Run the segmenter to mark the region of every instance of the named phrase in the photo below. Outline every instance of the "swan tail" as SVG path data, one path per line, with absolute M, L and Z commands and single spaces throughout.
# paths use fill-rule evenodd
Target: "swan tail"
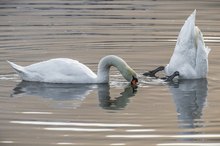
M 23 73 L 24 76 L 25 72 L 24 67 L 18 65 L 12 62 L 8 61 L 7 61 L 16 72 L 17 72 L 21 77 Z

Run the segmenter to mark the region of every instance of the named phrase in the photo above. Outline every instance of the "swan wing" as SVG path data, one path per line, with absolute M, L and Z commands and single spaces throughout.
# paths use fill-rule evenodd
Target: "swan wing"
M 23 80 L 32 81 L 46 82 L 53 83 L 93 83 L 96 77 L 96 74 L 91 71 L 88 67 L 78 61 L 66 58 L 58 58 L 56 59 L 52 59 L 50 60 L 37 63 L 24 67 L 17 68 L 13 67 L 16 70 Z

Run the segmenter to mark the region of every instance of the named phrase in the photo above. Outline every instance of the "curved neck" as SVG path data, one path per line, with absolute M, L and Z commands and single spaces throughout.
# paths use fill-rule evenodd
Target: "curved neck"
M 113 66 L 117 68 L 121 73 L 124 77 L 124 72 L 125 72 L 124 70 L 128 68 L 128 66 L 126 62 L 120 58 L 116 56 L 112 55 L 108 55 L 110 56 L 107 56 L 101 59 L 98 65 L 97 80 L 98 83 L 108 83 L 109 79 L 109 71 L 111 66 Z

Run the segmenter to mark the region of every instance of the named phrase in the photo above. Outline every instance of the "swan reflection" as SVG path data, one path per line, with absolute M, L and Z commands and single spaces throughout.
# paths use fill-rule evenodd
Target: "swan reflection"
M 170 90 L 173 96 L 173 99 L 176 106 L 176 108 L 178 115 L 178 119 L 180 120 L 182 129 L 183 128 L 193 128 L 200 127 L 202 124 L 200 119 L 201 119 L 203 108 L 206 102 L 207 93 L 208 89 L 207 84 L 207 80 L 205 79 L 199 79 L 195 80 L 179 80 L 181 81 L 177 84 L 171 84 L 170 86 Z M 200 124 L 199 122 L 200 120 Z
M 119 97 L 114 97 L 114 101 L 111 100 L 110 93 L 110 88 L 109 84 L 53 84 L 49 83 L 31 82 L 21 81 L 13 90 L 12 97 L 20 95 L 26 95 L 39 96 L 45 98 L 53 99 L 53 101 L 56 101 L 59 105 L 60 106 L 65 107 L 68 103 L 68 107 L 73 106 L 70 108 L 76 108 L 80 106 L 82 102 L 92 91 L 97 90 L 98 90 L 98 97 L 100 104 L 99 104 L 102 108 L 107 109 L 112 109 L 111 106 L 114 102 L 115 108 L 113 109 L 120 109 L 125 107 L 129 101 L 128 97 L 134 96 L 134 95 L 136 91 L 131 85 L 126 86 L 124 90 Z
M 126 106 L 129 102 L 129 97 L 130 97 L 134 96 L 136 92 L 137 92 L 136 87 L 130 86 L 125 87 L 123 92 L 119 94 L 121 95 L 120 96 L 112 98 L 111 98 L 109 90 L 111 88 L 107 85 L 105 85 L 98 89 L 98 92 L 100 105 L 102 108 L 112 110 L 122 109 L 126 107 Z
M 13 90 L 13 95 L 22 94 L 32 95 L 36 96 L 40 96 L 46 98 L 51 98 L 57 100 L 79 99 L 83 100 L 88 94 L 96 88 L 96 85 L 90 84 L 54 84 L 48 83 L 30 82 L 23 81 L 17 85 Z

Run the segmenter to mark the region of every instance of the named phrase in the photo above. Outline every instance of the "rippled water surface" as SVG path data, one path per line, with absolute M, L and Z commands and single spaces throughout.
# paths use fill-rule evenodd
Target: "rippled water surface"
M 165 0 L 161 1 L 135 0 L 120 0 L 116 1 L 112 0 L 52 0 L 0 0 L 0 7 L 0 139 L 0 145 L 14 145 L 18 146 L 31 145 L 81 145 L 85 146 L 89 145 L 100 146 L 107 145 L 114 146 L 125 145 L 136 146 L 140 145 L 165 146 L 198 146 L 215 146 L 220 145 L 220 97 L 220 90 L 219 86 L 220 80 L 220 50 L 220 2 L 216 0 L 205 0 L 179 1 Z M 166 84 L 158 80 L 152 80 L 141 77 L 139 87 L 135 90 L 127 84 L 116 69 L 111 69 L 111 79 L 110 84 L 94 85 L 50 84 L 22 82 L 5 61 L 9 60 L 24 65 L 53 58 L 62 57 L 73 58 L 87 65 L 96 73 L 99 59 L 106 55 L 114 54 L 122 57 L 140 75 L 146 71 L 167 63 L 173 51 L 178 33 L 186 18 L 192 13 L 197 8 L 197 24 L 204 34 L 206 45 L 212 49 L 209 58 L 209 74 L 207 79 L 183 81 L 173 84 Z

